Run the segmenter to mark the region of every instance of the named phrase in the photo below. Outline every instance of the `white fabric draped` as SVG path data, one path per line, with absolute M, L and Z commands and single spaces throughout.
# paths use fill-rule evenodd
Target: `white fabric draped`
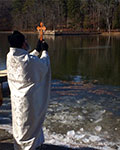
M 34 150 L 44 142 L 44 138 L 42 128 L 43 121 L 44 121 L 50 95 L 51 73 L 50 66 L 50 62 L 48 54 L 46 51 L 43 51 L 41 56 L 40 58 L 34 55 L 38 55 L 38 52 L 35 50 L 30 54 L 26 51 L 23 49 L 14 48 L 10 48 L 10 50 L 7 56 L 7 65 L 8 81 L 11 93 L 12 115 L 13 130 L 13 134 L 15 141 L 15 150 Z

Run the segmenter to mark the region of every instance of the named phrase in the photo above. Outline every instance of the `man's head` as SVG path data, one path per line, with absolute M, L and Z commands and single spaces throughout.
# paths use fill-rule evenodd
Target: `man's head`
M 8 40 L 10 44 L 11 47 L 20 48 L 22 48 L 23 44 L 25 41 L 25 36 L 23 34 L 18 31 L 14 31 L 11 35 L 8 36 Z
M 26 50 L 29 50 L 29 46 L 26 40 L 25 41 L 25 36 L 21 33 L 19 31 L 15 31 L 10 35 L 8 36 L 8 40 L 9 42 L 11 47 L 18 48 L 22 48 Z

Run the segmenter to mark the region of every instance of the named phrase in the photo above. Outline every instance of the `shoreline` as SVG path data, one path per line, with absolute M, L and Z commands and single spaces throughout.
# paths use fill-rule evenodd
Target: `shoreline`
M 100 31 L 101 32 L 93 31 L 69 31 L 55 30 L 46 30 L 46 33 L 45 31 L 44 35 L 48 35 L 49 37 L 49 35 L 58 36 L 71 35 L 75 35 L 73 36 L 78 35 L 95 35 L 110 36 L 119 36 L 120 35 L 120 31 L 111 31 L 110 33 L 105 31 L 106 32 Z M 21 30 L 19 31 L 25 34 L 40 34 L 36 31 L 23 31 Z M 14 32 L 12 31 L 0 31 L 1 34 L 5 33 L 9 33 L 7 34 Z

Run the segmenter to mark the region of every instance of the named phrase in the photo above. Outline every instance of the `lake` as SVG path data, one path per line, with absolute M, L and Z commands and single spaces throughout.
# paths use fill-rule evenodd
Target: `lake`
M 67 146 L 74 147 L 88 146 L 105 150 L 116 150 L 120 149 L 120 48 L 120 36 L 104 36 L 99 35 L 95 36 L 44 36 L 45 39 L 49 45 L 49 51 L 51 62 L 52 72 L 52 76 L 51 95 L 50 102 L 44 125 L 45 138 L 47 143 Z M 11 131 L 11 125 L 12 121 L 10 97 L 4 97 L 4 102 L 0 110 L 0 127 L 5 129 Z M 9 50 L 9 46 L 7 40 L 8 33 L 0 33 L 0 69 L 6 69 L 6 55 Z M 25 34 L 26 37 L 32 49 L 36 48 L 36 44 L 38 39 L 38 34 Z
M 51 60 L 52 72 L 52 78 L 55 79 L 65 80 L 69 81 L 71 80 L 78 81 L 85 80 L 90 81 L 97 80 L 98 84 L 111 85 L 120 86 L 120 36 L 111 36 L 113 37 L 105 36 L 98 35 L 96 36 L 55 36 L 57 37 L 51 36 L 45 36 L 45 39 L 49 45 L 49 52 Z M 5 69 L 6 67 L 5 63 L 6 61 L 6 55 L 8 51 L 9 47 L 7 39 L 8 34 L 6 33 L 1 33 L 0 36 L 0 69 Z M 38 38 L 38 35 L 36 34 L 26 34 L 26 37 L 31 47 L 31 49 L 35 49 Z

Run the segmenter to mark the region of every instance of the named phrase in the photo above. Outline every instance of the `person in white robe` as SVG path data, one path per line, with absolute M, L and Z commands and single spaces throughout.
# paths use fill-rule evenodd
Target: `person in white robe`
M 14 149 L 17 150 L 36 150 L 36 148 L 40 146 L 44 141 L 44 137 L 42 128 L 46 113 L 49 101 L 50 95 L 51 76 L 50 61 L 47 50 L 48 46 L 46 42 L 42 41 L 42 43 L 39 39 L 37 46 L 36 50 L 35 50 L 30 53 L 27 51 L 28 47 L 28 45 L 23 34 L 15 30 L 13 34 L 9 36 L 8 40 L 10 44 L 10 50 L 8 54 L 7 55 L 7 70 L 8 82 L 11 93 L 12 115 L 13 136 L 15 141 L 14 144 Z M 41 57 L 39 58 L 38 56 L 40 51 L 42 51 Z

